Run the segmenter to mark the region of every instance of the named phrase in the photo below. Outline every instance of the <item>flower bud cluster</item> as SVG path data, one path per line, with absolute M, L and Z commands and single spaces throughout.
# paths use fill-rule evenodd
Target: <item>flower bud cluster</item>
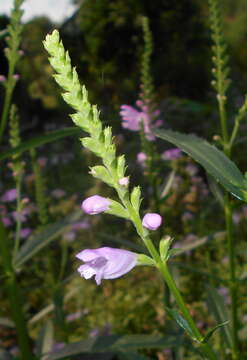
M 111 206 L 113 205 L 114 206 L 116 202 L 98 195 L 94 195 L 85 199 L 82 203 L 81 207 L 83 211 L 87 214 L 92 215 L 98 214 L 109 211 Z M 152 231 L 156 230 L 161 226 L 162 222 L 162 218 L 159 214 L 155 213 L 148 213 L 143 217 L 142 224 L 143 226 L 149 230 L 153 230 Z M 117 204 L 121 206 L 121 205 L 117 203 Z M 116 215 L 118 215 L 117 212 Z
M 134 187 L 130 194 L 128 189 L 129 183 L 129 177 L 125 175 L 126 167 L 124 155 L 117 156 L 115 146 L 113 142 L 112 132 L 110 126 L 103 129 L 97 108 L 89 103 L 86 88 L 80 84 L 76 70 L 72 69 L 69 54 L 65 51 L 57 30 L 54 30 L 52 34 L 47 36 L 44 45 L 50 56 L 50 63 L 57 73 L 54 77 L 57 82 L 65 91 L 63 95 L 64 100 L 77 112 L 71 115 L 71 117 L 74 123 L 90 135 L 81 139 L 82 144 L 88 149 L 102 159 L 103 164 L 95 166 L 90 169 L 90 173 L 95 177 L 103 181 L 114 188 L 117 192 L 122 203 L 98 195 L 94 195 L 87 198 L 82 202 L 81 208 L 86 214 L 93 215 L 103 213 L 107 213 L 122 217 L 131 220 L 135 226 L 138 233 L 144 240 L 148 233 L 146 229 L 153 231 L 159 228 L 162 222 L 161 215 L 154 213 L 147 213 L 141 221 L 139 213 L 141 201 L 141 192 L 139 187 Z M 76 256 L 85 263 L 77 269 L 81 275 L 87 279 L 95 276 L 96 283 L 99 285 L 102 279 L 112 279 L 121 276 L 133 268 L 137 262 L 137 254 L 125 250 L 106 248 L 101 248 L 92 250 L 84 250 Z M 147 262 L 152 263 L 152 259 Z

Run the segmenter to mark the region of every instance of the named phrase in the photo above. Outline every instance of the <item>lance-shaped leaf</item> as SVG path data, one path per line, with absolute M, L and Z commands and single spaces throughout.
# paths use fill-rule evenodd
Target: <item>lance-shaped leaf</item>
M 167 140 L 181 149 L 204 167 L 206 171 L 225 187 L 225 189 L 241 200 L 247 201 L 247 182 L 246 180 L 236 165 L 221 151 L 206 141 L 194 135 L 183 134 L 169 130 L 158 130 L 154 130 L 154 134 L 164 140 Z
M 168 314 L 172 319 L 176 321 L 179 326 L 184 329 L 187 333 L 193 340 L 198 341 L 195 337 L 193 330 L 190 326 L 186 319 L 185 319 L 174 309 L 173 309 L 166 307 L 166 310 Z
M 38 234 L 31 237 L 22 245 L 18 253 L 14 262 L 14 268 L 18 269 L 27 261 L 35 255 L 52 241 L 69 229 L 70 226 L 79 219 L 81 215 L 81 210 L 69 215 L 64 219 L 46 227 Z
M 228 324 L 229 322 L 228 320 L 224 322 L 217 325 L 213 328 L 209 330 L 204 338 L 203 337 L 202 343 L 206 343 L 214 333 L 216 330 Z
M 37 356 L 41 357 L 42 355 L 47 353 L 51 351 L 53 345 L 54 339 L 54 329 L 53 324 L 51 320 L 48 320 L 41 329 L 36 343 L 36 348 L 37 348 L 36 352 Z M 47 360 L 47 356 L 45 354 L 42 358 L 42 360 Z
M 227 322 L 229 317 L 228 311 L 223 298 L 217 291 L 214 287 L 208 285 L 206 286 L 207 292 L 207 302 L 209 310 L 214 316 L 217 322 L 221 324 L 224 324 L 226 326 L 221 327 L 220 330 L 222 337 L 223 340 L 228 348 L 232 348 L 232 340 L 230 328 Z
M 12 148 L 0 154 L 0 160 L 3 160 L 15 154 L 20 154 L 33 148 L 43 145 L 47 143 L 53 142 L 66 137 L 71 136 L 79 135 L 83 132 L 79 129 L 74 127 L 68 127 L 70 128 L 65 128 L 63 129 L 50 132 L 44 135 L 38 136 L 26 141 L 22 143 L 18 146 L 14 148 Z

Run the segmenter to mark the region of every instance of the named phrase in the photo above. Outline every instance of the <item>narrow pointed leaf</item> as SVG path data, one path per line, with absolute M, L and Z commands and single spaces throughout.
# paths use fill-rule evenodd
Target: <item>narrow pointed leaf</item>
M 120 360 L 152 360 L 149 357 L 145 356 L 142 354 L 140 354 L 136 352 L 118 352 L 117 355 L 117 359 Z
M 213 176 L 223 186 L 236 197 L 247 202 L 247 184 L 246 180 L 236 165 L 221 151 L 206 141 L 194 135 L 180 133 L 169 130 L 154 130 L 154 134 L 162 139 L 170 142 L 178 147 L 193 158 L 193 159 L 201 164 L 209 174 Z
M 14 148 L 12 148 L 0 154 L 0 160 L 3 160 L 15 154 L 20 154 L 33 148 L 43 145 L 47 143 L 53 142 L 66 137 L 71 136 L 79 135 L 82 133 L 81 129 L 74 127 L 69 127 L 64 129 L 53 131 L 43 135 L 35 137 L 29 140 L 22 143 L 18 146 Z
M 42 328 L 38 337 L 36 347 L 37 347 L 37 351 L 36 352 L 39 357 L 42 355 L 47 353 L 51 351 L 53 345 L 54 337 L 54 329 L 53 324 L 51 320 L 48 320 Z M 42 358 L 42 360 L 46 360 L 47 358 L 47 356 L 45 354 Z
M 42 249 L 49 244 L 55 239 L 62 234 L 75 222 L 79 219 L 81 215 L 81 211 L 78 211 L 72 214 L 71 214 L 65 218 L 51 225 L 46 226 L 41 232 L 37 234 L 30 237 L 22 246 L 17 254 L 16 258 L 14 262 L 14 268 L 18 269 L 27 261 L 29 260 L 35 255 Z
M 225 304 L 223 300 L 223 297 L 218 293 L 216 289 L 211 286 L 207 285 L 209 286 L 206 286 L 207 292 L 207 300 L 209 311 L 214 315 L 215 319 L 218 323 L 223 323 L 227 321 L 228 321 L 229 315 Z M 226 324 L 226 325 L 220 328 L 220 330 L 222 337 L 225 342 L 225 343 L 230 349 L 232 346 L 232 339 L 230 331 L 229 325 Z
M 222 323 L 217 325 L 213 328 L 208 331 L 202 342 L 204 343 L 208 342 L 208 341 L 212 335 L 213 335 L 216 330 L 228 324 L 229 322 L 230 321 L 226 321 Z
M 193 331 L 190 326 L 186 319 L 185 319 L 174 309 L 173 309 L 166 307 L 166 310 L 170 317 L 177 322 L 178 325 L 184 329 L 187 333 L 193 340 L 197 341 L 197 340 L 194 335 Z

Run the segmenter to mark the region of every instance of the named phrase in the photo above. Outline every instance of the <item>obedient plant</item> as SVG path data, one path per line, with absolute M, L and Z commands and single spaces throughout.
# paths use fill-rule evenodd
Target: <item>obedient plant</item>
M 135 186 L 131 192 L 128 186 L 121 184 L 121 179 L 126 178 L 126 165 L 124 155 L 117 155 L 110 127 L 103 128 L 97 107 L 90 104 L 85 86 L 81 86 L 75 68 L 72 68 L 69 54 L 65 51 L 57 30 L 54 30 L 52 34 L 47 36 L 44 45 L 50 56 L 49 60 L 56 73 L 54 77 L 58 84 L 64 89 L 63 98 L 75 111 L 71 116 L 73 122 L 90 135 L 81 139 L 82 145 L 102 159 L 102 165 L 92 166 L 91 171 L 92 176 L 101 180 L 116 190 L 119 201 L 109 199 L 96 195 L 88 199 L 84 200 L 83 207 L 89 214 L 95 214 L 103 211 L 130 220 L 133 224 L 137 233 L 144 243 L 151 257 L 140 254 L 139 257 L 143 258 L 143 262 L 156 267 L 161 273 L 177 303 L 180 313 L 173 309 L 168 312 L 197 344 L 204 357 L 217 360 L 217 356 L 211 348 L 208 341 L 214 330 L 205 336 L 200 333 L 170 273 L 167 262 L 173 252 L 170 250 L 171 238 L 167 236 L 160 240 L 159 252 L 151 240 L 149 229 L 154 230 L 162 223 L 159 214 L 146 214 L 142 222 L 140 213 L 141 191 L 140 187 Z M 78 256 L 85 262 L 79 270 L 83 276 L 88 277 L 95 275 L 98 283 L 104 278 L 120 275 L 132 268 L 136 260 L 136 256 L 128 257 L 123 257 L 123 263 L 118 267 L 113 261 L 113 255 L 116 250 L 103 248 L 92 250 L 88 249 L 81 252 Z

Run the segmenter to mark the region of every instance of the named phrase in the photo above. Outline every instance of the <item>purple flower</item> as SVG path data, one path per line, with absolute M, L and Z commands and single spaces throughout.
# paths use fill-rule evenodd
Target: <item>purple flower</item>
M 147 139 L 151 141 L 155 140 L 155 137 L 152 135 L 151 130 L 152 127 L 157 127 L 161 125 L 163 121 L 157 120 L 155 123 L 151 124 L 152 120 L 152 117 L 156 117 L 160 114 L 159 110 L 156 111 L 151 114 L 148 112 L 148 107 L 144 105 L 142 101 L 140 100 L 139 100 L 135 103 L 141 108 L 141 112 L 137 110 L 131 106 L 127 105 L 122 105 L 120 108 L 120 115 L 122 118 L 122 127 L 133 131 L 137 131 L 141 129 L 141 124 L 143 124 L 145 134 Z
M 137 162 L 142 166 L 144 166 L 147 159 L 147 155 L 143 152 L 141 152 L 137 154 Z
M 16 189 L 11 189 L 7 191 L 6 191 L 3 195 L 1 199 L 4 202 L 11 202 L 15 200 L 17 196 L 17 192 Z
M 122 118 L 122 127 L 130 130 L 137 131 L 140 129 L 140 123 L 139 125 L 140 119 L 140 112 L 135 109 L 131 106 L 127 105 L 122 105 L 121 108 L 120 114 Z
M 78 268 L 78 272 L 86 279 L 88 279 L 95 275 L 95 280 L 98 286 L 100 284 L 102 279 L 112 279 L 120 277 L 130 271 L 137 263 L 137 254 L 126 250 L 119 249 L 107 247 L 101 247 L 103 248 L 91 249 L 86 249 L 77 254 L 76 257 L 85 263 Z
M 2 82 L 2 83 L 6 81 L 6 77 L 4 75 L 0 75 L 0 82 Z
M 182 154 L 180 153 L 182 153 L 180 149 L 176 148 L 172 148 L 168 150 L 167 150 L 162 153 L 161 158 L 164 160 L 174 160 L 180 158 Z
M 5 227 L 8 227 L 12 225 L 12 223 L 9 217 L 5 216 L 2 217 L 2 222 Z
M 29 228 L 23 228 L 22 230 L 21 228 L 20 234 L 20 238 L 25 239 L 23 238 L 27 238 L 31 233 L 33 231 Z
M 147 213 L 144 217 L 142 221 L 142 225 L 146 228 L 150 230 L 155 230 L 160 226 L 162 222 L 162 218 L 159 214 L 155 213 Z
M 29 213 L 28 209 L 21 209 L 23 210 L 19 212 L 15 211 L 12 212 L 12 215 L 15 221 L 26 222 L 27 220 L 27 216 Z
M 84 212 L 90 215 L 93 215 L 98 214 L 107 210 L 108 210 L 110 205 L 110 201 L 107 199 L 98 195 L 94 195 L 88 198 L 83 201 L 81 207 Z

